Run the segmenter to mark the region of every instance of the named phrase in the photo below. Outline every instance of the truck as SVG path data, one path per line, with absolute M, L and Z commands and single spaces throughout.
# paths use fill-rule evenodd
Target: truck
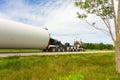
M 51 38 L 50 34 L 47 29 L 36 26 L 29 25 L 14 21 L 5 19 L 0 19 L 0 48 L 7 49 L 42 49 L 43 51 L 52 52 L 61 52 L 70 51 L 68 52 L 75 51 L 85 51 L 85 49 L 81 43 L 79 42 L 81 41 L 76 41 L 75 40 L 74 45 L 70 45 L 70 43 L 66 42 L 68 43 L 63 44 L 59 41 L 55 39 Z

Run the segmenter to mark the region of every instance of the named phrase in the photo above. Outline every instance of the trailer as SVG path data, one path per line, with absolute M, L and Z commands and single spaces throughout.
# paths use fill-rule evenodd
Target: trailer
M 47 29 L 42 28 L 37 26 L 33 26 L 26 24 L 25 24 L 18 22 L 4 19 L 0 19 L 0 48 L 9 49 L 42 49 L 43 51 L 54 52 L 59 52 L 63 51 L 61 52 L 68 51 L 85 51 L 85 48 L 82 46 L 80 42 L 76 41 L 72 47 L 69 43 L 67 43 L 63 44 L 59 41 L 55 39 L 51 38 L 50 34 Z
M 44 49 L 44 51 L 53 52 L 73 52 L 82 51 L 86 51 L 84 47 L 81 42 L 82 41 L 74 41 L 74 45 L 69 45 L 71 44 L 67 42 L 64 44 L 62 44 L 61 41 L 55 40 L 57 39 L 50 38 L 50 40 L 48 48 Z

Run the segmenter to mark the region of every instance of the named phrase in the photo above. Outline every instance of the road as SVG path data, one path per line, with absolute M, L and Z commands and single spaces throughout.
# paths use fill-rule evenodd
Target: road
M 84 52 L 47 52 L 33 53 L 0 53 L 0 57 L 4 57 L 13 56 L 25 56 L 38 55 L 61 55 L 74 54 L 87 54 L 100 53 L 104 53 L 115 52 L 113 51 L 88 51 Z

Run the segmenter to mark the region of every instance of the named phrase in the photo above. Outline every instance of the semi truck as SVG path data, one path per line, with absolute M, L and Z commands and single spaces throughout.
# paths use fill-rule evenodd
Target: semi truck
M 47 29 L 42 28 L 37 26 L 33 26 L 31 25 L 25 24 L 18 22 L 10 20 L 4 19 L 0 19 L 0 48 L 9 49 L 42 49 L 43 51 L 52 52 L 56 52 L 73 51 L 85 51 L 85 49 L 81 43 L 79 42 L 81 41 L 76 41 L 75 40 L 74 45 L 70 45 L 70 43 L 68 43 L 62 44 L 61 41 L 59 41 L 55 39 L 51 38 L 50 34 Z

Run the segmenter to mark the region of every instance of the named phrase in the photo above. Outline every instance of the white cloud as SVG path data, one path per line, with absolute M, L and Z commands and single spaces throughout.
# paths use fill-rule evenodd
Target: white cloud
M 4 18 L 8 19 L 10 18 L 6 15 L 0 12 L 0 18 Z

